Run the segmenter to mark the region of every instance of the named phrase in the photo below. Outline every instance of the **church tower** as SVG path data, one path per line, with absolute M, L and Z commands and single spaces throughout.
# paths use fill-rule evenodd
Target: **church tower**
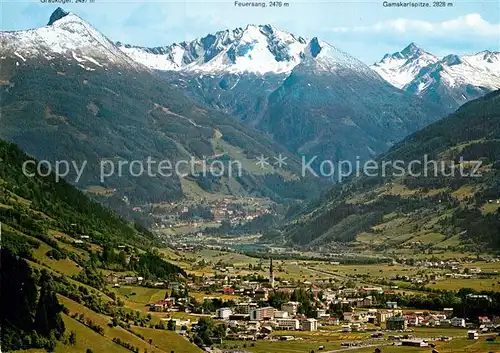
M 271 257 L 270 261 L 269 276 L 269 281 L 271 288 L 274 288 L 274 279 L 273 266 L 273 262 Z

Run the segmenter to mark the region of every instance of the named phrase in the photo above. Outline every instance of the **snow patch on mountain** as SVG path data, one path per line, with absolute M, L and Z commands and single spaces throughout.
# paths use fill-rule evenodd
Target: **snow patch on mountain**
M 459 56 L 452 54 L 446 56 L 441 59 L 419 48 L 413 42 L 402 51 L 391 54 L 386 54 L 381 61 L 370 67 L 395 87 L 416 93 L 420 93 L 439 84 L 445 85 L 448 89 L 452 89 L 469 85 L 486 88 L 492 90 L 500 88 L 500 52 L 485 51 L 472 55 Z
M 245 29 L 239 28 L 232 30 L 219 31 L 214 35 L 210 34 L 205 37 L 164 47 L 150 48 L 138 47 L 117 43 L 119 48 L 133 59 L 153 69 L 167 71 L 177 71 L 221 74 L 239 74 L 243 73 L 264 74 L 269 73 L 280 74 L 289 73 L 298 65 L 304 61 L 315 61 L 319 70 L 332 70 L 340 66 L 366 69 L 365 65 L 354 58 L 323 41 L 314 38 L 310 41 L 303 38 L 278 29 L 271 25 L 248 25 Z
M 25 59 L 34 58 L 50 60 L 61 57 L 79 62 L 100 66 L 119 65 L 139 69 L 146 69 L 121 51 L 107 38 L 78 16 L 58 8 L 52 15 L 47 26 L 35 29 L 19 31 L 8 31 L 0 32 L 1 50 L 3 56 L 8 53 Z
M 429 87 L 436 84 L 443 84 L 452 89 L 464 86 L 470 85 L 478 87 L 484 87 L 492 90 L 500 88 L 500 53 L 487 51 L 472 55 L 467 55 L 460 57 L 456 55 L 448 55 L 436 63 L 428 66 L 421 71 L 408 87 L 418 85 L 417 93 L 423 92 Z
M 314 36 L 308 44 L 304 51 L 302 56 L 303 58 L 304 64 L 312 65 L 317 72 L 332 72 L 337 70 L 340 68 L 347 68 L 359 72 L 366 72 L 373 76 L 375 76 L 368 66 L 355 58 L 322 40 L 321 40 Z
M 386 54 L 381 61 L 372 65 L 371 68 L 379 74 L 383 78 L 397 88 L 403 89 L 408 84 L 417 76 L 421 69 L 429 65 L 438 62 L 439 58 L 419 48 L 413 43 L 412 43 L 401 51 L 391 54 Z

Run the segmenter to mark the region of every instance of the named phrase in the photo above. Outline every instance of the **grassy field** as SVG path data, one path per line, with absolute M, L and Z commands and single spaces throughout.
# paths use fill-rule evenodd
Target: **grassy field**
M 55 353 L 80 353 L 85 352 L 87 348 L 91 348 L 93 352 L 120 353 L 130 352 L 129 350 L 115 343 L 109 338 L 101 335 L 74 319 L 66 315 L 63 316 L 63 317 L 67 332 L 74 331 L 77 337 L 76 344 L 74 345 L 63 345 L 59 344 L 56 346 Z
M 180 178 L 181 185 L 183 193 L 188 199 L 197 200 L 205 199 L 211 201 L 218 200 L 224 197 L 224 195 L 214 193 L 210 193 L 204 190 L 194 181 L 183 178 Z
M 484 214 L 497 212 L 497 211 L 500 207 L 500 203 L 493 202 L 491 203 L 487 203 L 482 206 L 481 209 Z
M 446 279 L 438 281 L 433 284 L 428 285 L 428 287 L 436 289 L 441 289 L 457 291 L 462 288 L 472 288 L 479 291 L 484 290 L 500 292 L 500 278 L 494 280 L 492 279 Z
M 58 272 L 49 267 L 46 266 L 29 260 L 26 260 L 30 267 L 39 269 L 40 270 L 45 270 L 53 274 L 58 274 Z M 96 289 L 86 284 L 77 281 L 71 278 L 67 278 L 68 281 L 78 286 L 82 286 L 86 288 L 91 292 L 97 291 L 96 290 Z M 113 300 L 107 296 L 103 292 L 99 293 L 101 297 L 105 302 L 109 301 Z
M 233 159 L 231 160 L 239 161 L 244 169 L 253 174 L 260 175 L 276 173 L 281 175 L 288 180 L 297 178 L 294 175 L 285 169 L 274 168 L 272 165 L 265 166 L 267 167 L 263 169 L 256 164 L 256 160 L 250 159 L 247 156 L 244 150 L 229 143 L 221 139 L 216 142 L 215 150 L 220 153 L 225 153 L 229 155 Z M 236 171 L 236 166 L 234 170 Z
M 235 296 L 230 294 L 216 293 L 212 293 L 208 294 L 203 292 L 196 292 L 194 291 L 189 293 L 191 295 L 190 296 L 194 297 L 197 301 L 202 301 L 206 298 L 218 298 L 222 300 L 234 300 Z
M 167 290 L 165 289 L 150 288 L 135 286 L 122 286 L 118 288 L 113 288 L 113 290 L 122 296 L 128 299 L 128 301 L 139 303 L 143 305 L 161 300 L 165 298 Z
M 111 320 L 111 318 L 101 314 L 96 313 L 89 309 L 69 299 L 59 295 L 60 302 L 66 306 L 70 310 L 70 315 L 74 313 L 83 313 L 85 317 L 91 319 L 96 324 L 104 328 L 104 336 L 110 339 L 117 338 L 123 341 L 131 344 L 135 347 L 139 347 L 141 351 L 148 350 L 148 352 L 154 352 L 161 353 L 162 351 L 153 346 L 131 333 L 120 327 L 109 327 L 108 324 Z
M 3 225 L 4 229 L 7 229 L 18 236 L 28 238 L 37 242 L 39 245 L 38 249 L 33 249 L 33 257 L 40 262 L 40 266 L 41 265 L 48 268 L 53 272 L 70 276 L 77 274 L 81 271 L 78 264 L 68 258 L 60 260 L 55 260 L 50 258 L 45 254 L 50 250 L 52 250 L 52 247 L 38 239 L 34 237 L 25 234 L 17 230 L 12 228 L 7 225 Z M 60 242 L 53 238 L 61 247 L 66 244 Z
M 85 344 L 89 344 L 93 342 L 97 345 L 96 350 L 94 345 L 88 345 L 96 352 L 122 352 L 121 347 L 111 341 L 114 338 L 118 338 L 122 341 L 130 343 L 133 347 L 139 347 L 140 352 L 160 353 L 173 351 L 182 353 L 195 352 L 199 351 L 196 347 L 182 337 L 173 332 L 162 330 L 151 329 L 132 326 L 132 333 L 120 327 L 108 327 L 111 318 L 105 315 L 97 313 L 63 296 L 58 296 L 59 300 L 63 304 L 69 309 L 70 315 L 74 313 L 82 313 L 86 319 L 90 319 L 96 324 L 104 328 L 104 336 L 99 335 L 87 327 L 71 317 L 65 316 L 65 322 L 72 326 L 77 335 L 77 343 L 80 336 Z M 110 344 L 115 344 L 114 351 L 105 347 Z M 69 350 L 69 352 L 84 352 L 80 350 Z M 143 339 L 137 336 L 137 332 L 145 338 Z M 94 334 L 99 336 L 97 341 Z M 75 345 L 73 348 L 79 348 Z M 149 339 L 152 340 L 150 344 Z
M 94 186 L 90 186 L 85 190 L 89 193 L 94 195 L 105 196 L 110 196 L 114 193 L 113 189 L 105 188 L 101 186 L 96 185 Z
M 151 312 L 147 304 L 161 300 L 164 298 L 166 293 L 170 293 L 170 290 L 162 289 L 148 288 L 136 286 L 123 286 L 118 288 L 109 287 L 109 289 L 116 293 L 118 297 L 124 301 L 125 307 L 132 310 L 136 310 L 146 315 L 149 314 L 153 317 L 152 322 L 157 324 L 162 319 L 173 318 L 184 319 L 188 319 L 192 322 L 198 321 L 199 315 L 196 315 L 183 312 Z M 206 294 L 199 292 L 193 292 L 189 294 L 193 296 L 201 301 Z M 216 295 L 209 295 L 212 297 L 220 297 L 226 300 L 234 297 L 226 295 L 224 296 L 221 294 L 220 296 Z
M 216 263 L 220 261 L 225 263 L 229 263 L 233 266 L 247 266 L 250 264 L 255 265 L 259 263 L 259 259 L 255 258 L 242 254 L 230 252 L 226 252 L 206 249 L 196 253 L 196 257 L 202 258 L 206 261 L 210 261 Z
M 254 353 L 308 353 L 313 351 L 318 352 L 329 352 L 342 351 L 343 347 L 339 344 L 343 341 L 338 340 L 304 339 L 305 340 L 283 341 L 272 342 L 268 341 L 242 342 L 240 341 L 226 341 L 224 346 L 248 351 Z M 455 339 L 450 342 L 435 341 L 437 351 L 441 353 L 478 353 L 499 352 L 500 348 L 500 341 L 496 342 L 488 342 L 483 338 L 477 341 L 472 341 L 464 339 Z M 373 353 L 375 348 L 379 347 L 384 353 L 395 353 L 430 352 L 432 348 L 419 348 L 411 347 L 393 346 L 391 341 L 370 342 L 370 347 L 364 347 L 348 349 L 344 349 L 344 351 L 359 353 Z M 325 349 L 319 350 L 320 345 Z M 347 341 L 355 341 L 355 339 L 351 339 Z
M 78 274 L 81 270 L 78 264 L 77 264 L 68 258 L 59 260 L 51 259 L 45 255 L 48 251 L 52 249 L 50 246 L 40 241 L 40 247 L 32 252 L 34 257 L 44 265 L 60 273 L 65 275 L 70 276 Z
M 500 262 L 491 262 L 479 261 L 477 262 L 468 264 L 464 264 L 464 267 L 469 268 L 481 268 L 483 273 L 484 272 L 499 272 L 500 274 Z
M 134 327 L 133 331 L 138 333 L 145 337 L 146 340 L 152 340 L 151 344 L 156 347 L 164 349 L 168 347 L 168 349 L 177 353 L 197 353 L 203 351 L 190 343 L 183 337 L 173 332 L 168 331 L 164 330 L 159 330 L 144 328 Z
M 458 235 L 454 235 L 444 240 L 437 244 L 437 246 L 445 248 L 450 247 L 458 246 L 460 243 L 460 236 Z
M 122 299 L 124 302 L 126 307 L 130 308 L 130 309 L 139 311 L 145 314 L 151 313 L 156 318 L 155 322 L 158 322 L 160 318 L 163 318 L 167 316 L 165 313 L 150 312 L 147 304 L 161 300 L 164 298 L 167 291 L 166 289 L 160 289 L 148 288 L 136 286 L 123 286 L 119 288 L 109 287 L 110 290 L 116 293 L 118 298 Z
M 76 345 L 65 345 L 60 342 L 58 342 L 54 351 L 56 353 L 85 353 L 88 347 L 95 353 L 130 353 L 129 350 L 115 343 L 110 339 L 101 335 L 74 319 L 68 316 L 63 314 L 63 318 L 67 333 L 74 331 L 76 334 Z M 48 351 L 41 349 L 32 349 L 28 350 L 15 351 L 17 353 L 45 353 Z

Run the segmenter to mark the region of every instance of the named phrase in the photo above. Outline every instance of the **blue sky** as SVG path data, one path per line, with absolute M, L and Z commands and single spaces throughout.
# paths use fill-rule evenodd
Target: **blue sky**
M 416 42 L 420 47 L 437 55 L 474 53 L 485 49 L 500 51 L 500 6 L 498 0 L 479 0 L 475 1 L 451 0 L 453 7 L 439 8 L 388 8 L 383 6 L 383 1 L 376 0 L 360 1 L 337 0 L 325 1 L 303 1 L 287 0 L 290 5 L 286 8 L 242 8 L 234 6 L 234 1 L 137 1 L 95 0 L 95 3 L 60 5 L 66 10 L 76 13 L 114 41 L 146 46 L 161 46 L 205 35 L 222 29 L 244 27 L 248 24 L 272 24 L 281 29 L 309 38 L 316 36 L 370 64 L 378 60 L 387 52 L 391 53 L 404 48 L 410 42 Z M 45 25 L 52 12 L 59 5 L 43 3 L 38 0 L 1 0 L 1 30 L 16 30 L 33 28 Z

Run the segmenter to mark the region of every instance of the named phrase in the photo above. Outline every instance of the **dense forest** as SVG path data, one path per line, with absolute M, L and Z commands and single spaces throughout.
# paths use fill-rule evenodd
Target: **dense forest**
M 2 163 L 0 163 L 0 203 L 11 207 L 0 207 L 0 221 L 12 225 L 19 230 L 30 234 L 43 233 L 48 226 L 54 227 L 70 234 L 76 233 L 91 235 L 94 242 L 99 243 L 112 240 L 128 242 L 143 246 L 151 244 L 154 240 L 151 234 L 140 233 L 126 222 L 111 211 L 98 203 L 93 201 L 69 184 L 62 180 L 56 182 L 52 174 L 45 177 L 40 176 L 32 164 L 26 165 L 26 171 L 30 174 L 35 174 L 34 178 L 27 176 L 23 171 L 23 163 L 32 159 L 25 155 L 17 146 L 0 140 L 0 156 Z M 20 203 L 13 195 L 28 201 Z M 51 218 L 41 216 L 40 213 L 47 215 Z M 33 212 L 29 210 L 41 212 L 39 213 Z
M 56 341 L 69 339 L 65 334 L 65 327 L 61 315 L 63 308 L 59 303 L 53 288 L 54 284 L 52 278 L 47 271 L 39 272 L 33 272 L 25 260 L 18 257 L 7 248 L 1 251 L 2 276 L 1 321 L 2 332 L 1 337 L 1 347 L 6 351 L 31 347 L 37 347 L 44 348 L 50 351 L 54 349 Z

